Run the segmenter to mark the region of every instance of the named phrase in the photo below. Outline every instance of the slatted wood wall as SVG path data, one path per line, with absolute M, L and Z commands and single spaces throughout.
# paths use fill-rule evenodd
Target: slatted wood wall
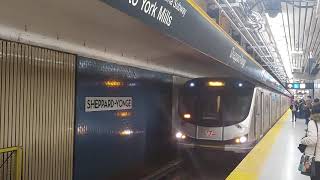
M 74 119 L 75 76 L 75 55 L 60 52 L 18 43 L 0 40 L 0 148 L 19 146 L 23 147 L 22 180 L 71 180 L 72 174 Z

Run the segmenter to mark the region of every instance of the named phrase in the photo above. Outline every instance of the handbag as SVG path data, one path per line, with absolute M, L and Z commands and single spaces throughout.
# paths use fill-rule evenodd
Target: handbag
M 298 148 L 301 153 L 304 153 L 307 146 L 303 144 L 299 144 Z
M 317 131 L 317 141 L 315 147 L 314 153 L 313 156 L 311 156 L 303 154 L 300 160 L 299 166 L 298 170 L 302 173 L 300 174 L 306 175 L 312 177 L 316 175 L 315 158 L 317 148 L 318 138 L 318 127 L 317 122 L 314 121 L 316 125 Z

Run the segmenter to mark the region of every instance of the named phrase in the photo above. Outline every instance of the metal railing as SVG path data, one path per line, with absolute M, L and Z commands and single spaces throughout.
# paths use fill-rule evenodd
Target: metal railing
M 19 147 L 10 147 L 8 148 L 0 149 L 0 180 L 21 180 L 21 164 L 22 149 Z
M 273 42 L 272 40 L 268 41 L 266 39 L 263 35 L 263 33 L 255 29 L 251 29 L 241 17 L 241 13 L 243 9 L 242 3 L 230 3 L 229 0 L 210 0 L 210 6 L 214 5 L 214 7 L 219 9 L 221 13 L 226 17 L 228 21 L 236 31 L 240 34 L 242 38 L 256 53 L 260 58 L 263 63 L 262 66 L 268 67 L 272 74 L 274 74 L 283 84 L 287 79 L 287 75 L 283 63 L 282 63 L 280 54 L 275 51 L 276 56 L 271 49 L 269 44 Z M 239 4 L 239 8 L 235 8 L 232 4 Z M 273 39 L 272 35 L 270 35 L 270 39 Z M 278 48 L 275 45 L 275 50 Z M 263 32 L 267 32 L 265 29 Z M 238 43 L 240 46 L 242 45 Z M 197 0 L 202 1 L 204 0 Z

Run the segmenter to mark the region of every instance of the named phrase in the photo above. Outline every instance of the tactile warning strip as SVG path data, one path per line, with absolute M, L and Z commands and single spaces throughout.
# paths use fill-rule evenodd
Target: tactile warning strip
M 291 112 L 289 109 L 280 119 L 269 131 L 261 140 L 250 152 L 241 162 L 231 173 L 227 178 L 227 180 L 256 180 L 259 178 L 260 172 L 264 164 L 264 162 L 267 158 L 272 148 L 271 148 L 274 143 L 275 143 L 276 139 L 280 133 L 283 126 L 286 120 L 288 120 L 288 117 Z

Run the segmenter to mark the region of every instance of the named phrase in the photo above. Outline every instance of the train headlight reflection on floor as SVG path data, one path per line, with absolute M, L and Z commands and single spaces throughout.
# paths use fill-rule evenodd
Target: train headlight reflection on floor
M 134 133 L 133 132 L 133 131 L 129 129 L 127 129 L 120 132 L 121 137 L 122 136 L 128 136 Z

